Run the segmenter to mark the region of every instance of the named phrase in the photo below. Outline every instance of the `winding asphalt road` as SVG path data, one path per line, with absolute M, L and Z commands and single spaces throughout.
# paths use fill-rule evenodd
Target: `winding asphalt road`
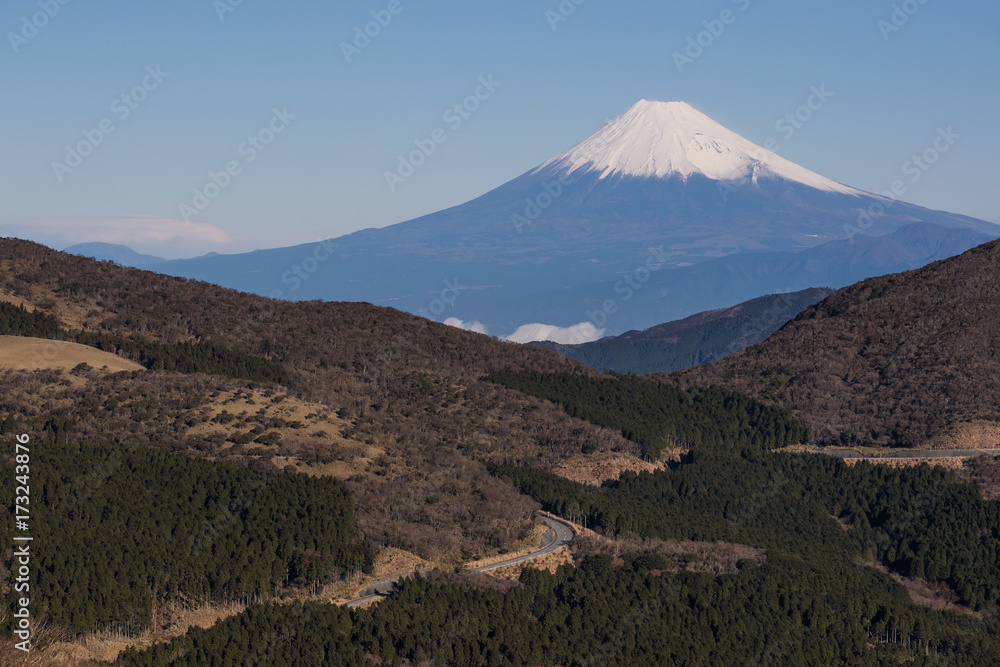
M 569 525 L 561 520 L 547 516 L 542 516 L 543 520 L 550 526 L 551 540 L 548 544 L 537 551 L 515 558 L 510 559 L 493 564 L 472 569 L 473 572 L 485 572 L 528 561 L 547 555 L 568 544 L 575 538 L 575 533 Z M 543 536 L 543 540 L 549 536 L 548 532 Z
M 548 540 L 547 544 L 536 551 L 519 557 L 509 559 L 493 564 L 472 569 L 471 572 L 486 572 L 539 558 L 552 553 L 560 548 L 569 544 L 575 538 L 576 534 L 569 524 L 557 518 L 546 515 L 541 518 L 551 529 L 543 535 L 543 541 Z M 387 597 L 387 595 L 377 593 L 355 599 L 345 604 L 346 607 L 356 607 L 370 601 Z M 381 584 L 387 584 L 399 579 L 397 577 L 380 580 L 368 585 L 377 587 Z

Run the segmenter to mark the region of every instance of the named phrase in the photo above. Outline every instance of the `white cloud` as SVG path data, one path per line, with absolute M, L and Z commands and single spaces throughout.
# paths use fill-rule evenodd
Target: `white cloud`
M 172 251 L 183 256 L 191 256 L 209 249 L 217 249 L 233 242 L 233 238 L 225 231 L 215 225 L 146 215 L 131 215 L 97 219 L 33 221 L 29 223 L 3 225 L 2 234 L 37 240 L 58 247 L 87 242 L 100 242 L 126 245 L 138 250 L 155 254 L 166 251 Z
M 487 328 L 485 325 L 478 321 L 465 322 L 459 318 L 452 317 L 445 319 L 444 324 L 469 331 L 484 334 L 488 333 Z
M 606 329 L 599 329 L 590 322 L 583 322 L 569 327 L 561 327 L 537 323 L 521 325 L 514 333 L 507 337 L 508 341 L 523 343 L 538 341 L 549 341 L 562 344 L 576 344 L 594 341 L 600 339 L 603 335 Z
M 33 223 L 32 228 L 52 234 L 60 234 L 77 242 L 99 241 L 113 243 L 171 242 L 216 243 L 227 243 L 231 240 L 229 234 L 217 226 L 205 223 L 187 222 L 183 220 L 140 215 L 83 221 L 56 221 Z

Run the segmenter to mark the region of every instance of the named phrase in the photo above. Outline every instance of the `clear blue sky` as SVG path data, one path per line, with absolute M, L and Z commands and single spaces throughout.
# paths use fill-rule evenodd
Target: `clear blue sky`
M 952 127 L 961 139 L 907 191 L 906 199 L 925 206 L 987 218 L 999 217 L 1000 5 L 976 0 L 847 1 L 834 3 L 748 0 L 689 3 L 584 1 L 553 29 L 548 11 L 559 13 L 558 0 L 487 2 L 399 0 L 399 12 L 349 64 L 341 50 L 390 0 L 350 3 L 213 0 L 154 2 L 7 0 L 0 8 L 0 85 L 5 99 L 0 108 L 0 234 L 25 236 L 60 247 L 82 240 L 114 241 L 168 257 L 289 245 L 410 219 L 478 196 L 571 146 L 640 99 L 683 100 L 756 143 L 777 138 L 780 154 L 815 171 L 864 190 L 882 191 L 901 174 L 905 162 L 932 144 L 939 128 Z M 416 172 L 390 193 L 383 174 L 439 127 L 448 137 Z M 825 86 L 834 95 L 786 141 L 774 124 L 807 100 L 811 86 Z M 476 91 L 478 78 L 491 76 L 501 84 L 457 130 L 442 119 L 445 110 Z M 180 208 L 232 160 L 240 172 L 185 224 Z M 731 11 L 719 36 L 702 35 L 704 52 L 679 72 L 673 57 L 725 10 Z M 55 162 L 67 164 L 66 146 L 89 142 L 102 125 L 113 128 L 75 168 L 56 174 Z M 260 151 L 241 143 L 273 122 L 282 130 Z M 894 4 L 917 10 L 890 33 L 878 21 L 891 25 Z M 37 15 L 48 1 L 59 10 L 51 17 Z M 295 119 L 273 119 L 273 109 L 287 110 Z M 141 102 L 120 97 L 141 86 Z

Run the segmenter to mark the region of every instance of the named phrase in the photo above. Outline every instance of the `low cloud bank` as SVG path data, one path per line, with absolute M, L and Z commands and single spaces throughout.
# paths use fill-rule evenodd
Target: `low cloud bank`
M 506 340 L 521 343 L 527 343 L 537 341 L 549 341 L 561 344 L 576 344 L 596 341 L 603 336 L 605 329 L 599 329 L 592 323 L 588 321 L 567 327 L 561 327 L 538 323 L 526 324 L 519 327 L 515 332 L 508 336 Z
M 450 317 L 445 320 L 443 324 L 465 330 L 483 334 L 488 334 L 487 327 L 482 323 L 478 321 L 474 321 L 466 322 L 458 318 Z

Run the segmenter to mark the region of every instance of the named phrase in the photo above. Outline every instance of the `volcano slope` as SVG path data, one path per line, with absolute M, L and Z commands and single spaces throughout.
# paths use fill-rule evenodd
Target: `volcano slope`
M 589 320 L 606 335 L 614 335 L 738 303 L 764 295 L 822 286 L 842 287 L 867 277 L 912 269 L 958 253 L 1000 236 L 998 225 L 960 215 L 931 210 L 838 183 L 758 146 L 686 103 L 642 100 L 565 152 L 466 203 L 400 223 L 299 246 L 162 262 L 154 270 L 278 298 L 370 302 L 441 320 L 448 317 L 484 324 L 490 333 L 506 337 L 524 324 L 539 323 L 567 327 Z

